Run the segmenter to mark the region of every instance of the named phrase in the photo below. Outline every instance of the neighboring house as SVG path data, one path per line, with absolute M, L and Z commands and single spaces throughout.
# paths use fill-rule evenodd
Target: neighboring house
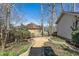
M 41 34 L 41 26 L 37 25 L 33 23 L 29 23 L 31 24 L 27 24 L 26 27 L 34 36 L 40 36 Z
M 77 19 L 78 16 L 79 18 L 79 13 L 77 12 L 62 12 L 60 16 L 56 22 L 57 26 L 57 35 L 64 38 L 71 39 L 72 39 L 72 36 L 71 35 L 72 31 L 71 26 L 73 26 L 73 22 L 75 22 L 77 20 L 75 19 L 79 20 L 79 19 Z M 79 26 L 79 23 L 78 24 Z

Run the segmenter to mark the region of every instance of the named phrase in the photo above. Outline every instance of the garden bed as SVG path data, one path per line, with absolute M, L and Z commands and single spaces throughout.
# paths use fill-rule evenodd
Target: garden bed
M 52 37 L 52 38 L 48 40 L 50 41 L 44 44 L 47 46 L 51 46 L 52 49 L 56 55 L 61 56 L 79 56 L 79 52 L 73 50 L 69 48 L 69 45 L 65 42 L 66 41 L 58 37 Z
M 27 42 L 23 41 L 23 42 L 18 43 L 20 44 L 10 44 L 12 45 L 6 48 L 5 49 L 3 52 L 0 47 L 0 56 L 18 56 L 23 53 L 26 52 L 31 45 L 32 43 L 31 42 Z

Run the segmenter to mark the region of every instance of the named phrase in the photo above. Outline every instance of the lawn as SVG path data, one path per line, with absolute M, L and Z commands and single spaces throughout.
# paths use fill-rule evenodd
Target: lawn
M 10 44 L 12 45 L 4 49 L 6 50 L 2 52 L 0 48 L 0 56 L 18 56 L 28 50 L 28 49 L 31 45 L 31 43 L 27 42 L 22 42 L 18 44 Z
M 79 56 L 79 52 L 74 51 L 70 49 L 69 50 L 68 44 L 65 42 L 66 41 L 58 37 L 50 37 L 52 38 L 48 41 L 50 42 L 45 43 L 46 46 L 51 46 L 52 49 L 56 55 L 61 56 Z

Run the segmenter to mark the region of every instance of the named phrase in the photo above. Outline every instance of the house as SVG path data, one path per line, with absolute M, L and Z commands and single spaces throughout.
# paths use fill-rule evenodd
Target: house
M 33 23 L 30 23 L 26 25 L 26 28 L 35 36 L 40 36 L 41 34 L 41 28 L 42 30 L 41 26 L 37 25 Z
M 61 37 L 66 38 L 69 40 L 73 39 L 72 38 L 71 34 L 72 32 L 71 25 L 72 27 L 74 22 L 75 24 L 76 20 L 79 20 L 79 13 L 77 12 L 62 12 L 60 16 L 56 22 L 57 26 L 57 35 Z M 79 22 L 78 25 L 79 27 Z

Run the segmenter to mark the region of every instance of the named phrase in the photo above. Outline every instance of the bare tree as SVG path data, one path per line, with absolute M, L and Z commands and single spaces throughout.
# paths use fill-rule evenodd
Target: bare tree
M 61 5 L 61 13 L 64 12 L 63 5 L 63 3 L 59 4 Z
M 53 4 L 48 4 L 49 6 L 49 20 L 48 18 L 49 27 L 48 32 L 49 30 L 49 35 L 52 35 L 53 31 L 53 25 L 56 20 L 57 20 L 56 11 L 55 6 L 56 8 L 55 3 L 51 3 Z
M 9 34 L 9 30 L 10 20 L 10 4 L 2 4 L 2 8 L 3 18 L 3 23 L 1 27 L 1 41 L 2 45 L 2 49 L 3 51 L 6 45 L 6 40 L 9 39 L 9 35 L 7 34 Z
M 49 23 L 48 30 L 48 35 L 51 35 L 51 4 L 48 4 L 49 8 L 48 6 L 49 12 L 48 23 Z
M 42 33 L 42 37 L 44 34 L 44 22 L 43 24 L 44 20 L 44 16 L 43 11 L 44 13 L 43 8 L 43 4 L 41 4 L 41 21 Z
M 70 11 L 75 12 L 75 8 L 76 4 L 74 3 L 73 2 L 71 7 L 73 8 L 71 8 L 72 10 Z

